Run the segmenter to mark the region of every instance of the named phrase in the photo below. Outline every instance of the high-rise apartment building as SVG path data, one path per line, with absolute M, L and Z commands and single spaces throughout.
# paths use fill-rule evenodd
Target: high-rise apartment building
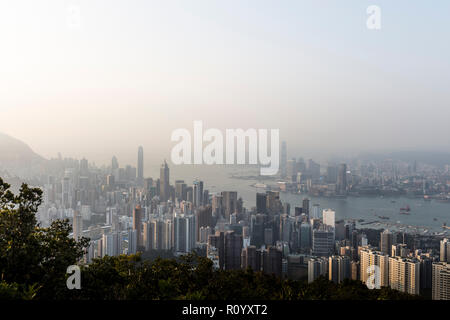
M 139 146 L 138 150 L 138 154 L 137 173 L 137 181 L 140 186 L 143 186 L 144 182 L 144 154 L 143 147 L 141 146 Z
M 389 257 L 389 284 L 391 288 L 403 292 L 418 295 L 420 291 L 420 264 L 418 260 L 414 259 L 410 259 L 399 257 Z
M 345 164 L 340 164 L 338 171 L 337 182 L 337 193 L 340 195 L 345 195 L 347 192 L 347 165 Z
M 384 253 L 386 255 L 390 255 L 392 250 L 392 246 L 394 243 L 394 238 L 392 233 L 387 229 L 381 233 L 380 240 L 380 251 Z
M 324 227 L 319 229 L 314 229 L 312 233 L 312 245 L 313 255 L 321 257 L 327 257 L 333 254 L 334 248 L 334 230 L 329 227 Z
M 440 261 L 450 263 L 450 240 L 447 238 L 445 238 L 440 241 Z
M 133 228 L 136 232 L 137 244 L 137 250 L 139 250 L 144 244 L 143 245 L 142 230 L 142 223 L 143 213 L 141 205 L 137 205 L 133 211 Z
M 433 263 L 432 268 L 432 300 L 450 300 L 450 264 L 443 262 Z
M 327 209 L 323 210 L 323 224 L 330 227 L 335 228 L 335 211 L 334 211 L 330 209 Z
M 326 276 L 328 271 L 328 259 L 323 257 L 312 257 L 308 262 L 308 283 L 310 283 L 317 279 L 318 277 L 322 276 Z
M 170 198 L 170 184 L 169 179 L 170 173 L 169 168 L 166 161 L 163 161 L 165 162 L 161 165 L 160 172 L 160 198 L 161 202 L 165 202 L 169 200 Z
M 351 278 L 351 259 L 347 256 L 330 256 L 328 263 L 329 271 L 328 269 L 329 280 L 335 283 L 341 283 L 345 279 Z
M 256 246 L 248 246 L 247 247 L 242 249 L 241 256 L 241 268 L 244 269 L 250 268 L 254 271 L 260 271 L 261 269 L 261 251 L 256 248 Z
M 377 251 L 369 247 L 360 247 L 360 278 L 363 283 L 367 283 L 368 281 L 373 279 L 375 283 L 371 282 L 376 286 L 385 287 L 389 286 L 389 256 L 383 252 Z
M 228 221 L 230 220 L 230 215 L 236 212 L 237 208 L 237 192 L 235 191 L 224 191 L 220 194 L 222 194 L 222 202 L 225 220 Z

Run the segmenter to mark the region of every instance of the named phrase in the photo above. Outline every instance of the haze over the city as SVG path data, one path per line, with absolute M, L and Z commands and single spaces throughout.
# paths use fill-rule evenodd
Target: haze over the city
M 450 82 L 449 1 L 434 1 L 432 7 L 423 1 L 376 1 L 381 9 L 381 30 L 369 30 L 366 26 L 368 1 L 324 1 L 318 2 L 284 1 L 79 1 L 19 1 L 0 3 L 0 34 L 2 45 L 0 56 L 0 131 L 23 141 L 39 154 L 50 159 L 60 152 L 65 156 L 84 157 L 99 163 L 109 163 L 113 154 L 123 162 L 135 163 L 138 144 L 146 149 L 146 160 L 153 159 L 158 163 L 171 152 L 170 133 L 181 126 L 192 131 L 193 120 L 202 120 L 206 128 L 279 128 L 281 139 L 288 141 L 289 154 L 295 154 L 398 150 L 449 150 L 450 93 L 447 86 Z

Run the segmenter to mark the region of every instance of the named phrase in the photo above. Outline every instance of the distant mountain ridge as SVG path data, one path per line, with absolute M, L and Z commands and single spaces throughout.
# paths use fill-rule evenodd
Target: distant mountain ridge
M 0 133 L 0 169 L 6 170 L 12 174 L 21 176 L 25 173 L 29 171 L 46 164 L 47 160 L 33 151 L 27 144 L 17 139 L 3 133 Z

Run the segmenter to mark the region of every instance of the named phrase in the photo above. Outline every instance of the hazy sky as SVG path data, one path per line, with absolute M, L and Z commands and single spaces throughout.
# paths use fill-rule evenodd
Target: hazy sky
M 135 162 L 138 145 L 144 145 L 146 157 L 159 161 L 175 145 L 170 140 L 171 131 L 182 126 L 192 131 L 193 120 L 203 120 L 204 127 L 231 128 L 279 128 L 281 138 L 288 141 L 289 155 L 318 152 L 396 149 L 450 149 L 450 4 L 449 0 L 435 1 L 362 1 L 239 0 L 82 1 L 5 0 L 0 3 L 0 131 L 21 139 L 44 157 L 54 157 L 59 150 L 65 156 L 86 157 L 97 162 L 109 162 L 114 153 L 121 162 Z M 381 30 L 368 30 L 366 8 L 373 3 L 381 7 Z M 80 9 L 80 29 L 69 23 L 76 21 L 76 8 Z

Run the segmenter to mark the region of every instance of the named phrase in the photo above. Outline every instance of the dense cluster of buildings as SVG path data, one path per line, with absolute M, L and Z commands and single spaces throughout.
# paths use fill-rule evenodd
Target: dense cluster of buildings
M 359 280 L 375 287 L 387 286 L 403 292 L 418 294 L 427 289 L 431 290 L 434 299 L 450 299 L 450 244 L 448 239 L 439 239 L 440 251 L 422 247 L 416 242 L 405 241 L 405 235 L 385 230 L 379 235 L 379 242 L 375 245 L 365 232 L 357 229 L 354 221 L 336 220 L 336 212 L 331 209 L 324 209 L 305 198 L 301 207 L 291 208 L 289 204 L 281 202 L 279 191 L 268 191 L 256 194 L 256 208 L 246 209 L 236 191 L 208 192 L 202 180 L 196 180 L 191 183 L 181 180 L 170 181 L 170 170 L 166 162 L 161 165 L 159 179 L 144 177 L 144 150 L 139 147 L 137 169 L 131 166 L 121 167 L 114 156 L 110 167 L 100 169 L 89 164 L 87 160 L 58 160 L 59 170 L 47 177 L 47 182 L 44 186 L 44 204 L 38 212 L 41 225 L 49 225 L 53 220 L 68 218 L 73 222 L 73 238 L 88 237 L 91 241 L 85 256 L 85 262 L 89 263 L 96 257 L 112 256 L 157 250 L 171 251 L 178 256 L 195 250 L 211 259 L 216 269 L 232 270 L 249 268 L 282 277 L 313 281 L 322 275 L 337 284 L 347 279 Z M 336 193 L 344 195 L 348 189 L 348 173 L 346 165 L 341 165 L 336 171 Z M 314 164 L 309 163 L 311 177 L 321 171 Z M 289 160 L 286 175 L 292 173 L 292 164 Z M 299 171 L 296 177 L 302 180 Z
M 352 159 L 349 164 L 343 163 L 329 162 L 327 166 L 323 167 L 312 159 L 306 161 L 302 158 L 287 159 L 286 143 L 283 141 L 281 150 L 280 175 L 283 181 L 277 183 L 280 191 L 308 194 L 312 196 L 333 197 L 345 197 L 349 195 L 376 195 L 393 196 L 406 195 L 410 197 L 423 197 L 428 200 L 434 199 L 443 202 L 450 202 L 450 165 L 441 168 L 416 162 L 411 163 L 395 159 L 371 160 Z

